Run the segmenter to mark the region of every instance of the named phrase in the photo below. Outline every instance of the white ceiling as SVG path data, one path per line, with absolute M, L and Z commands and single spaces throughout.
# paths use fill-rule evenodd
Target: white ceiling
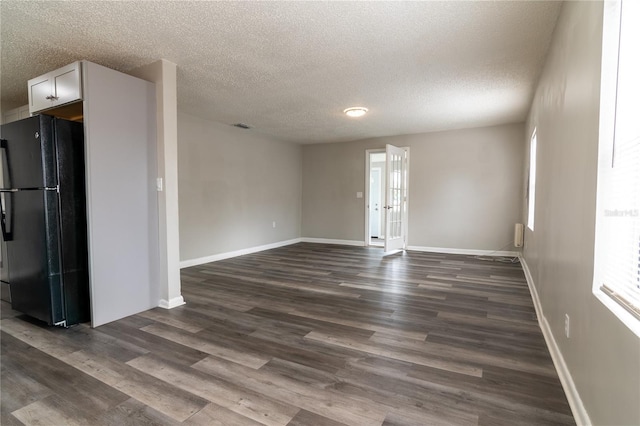
M 253 130 L 284 140 L 305 143 L 345 141 L 371 137 L 493 125 L 524 121 L 562 3 L 537 1 L 389 2 L 317 2 L 95 1 L 66 2 L 1 0 L 1 96 L 4 109 L 27 103 L 26 80 L 81 58 L 124 71 L 164 58 L 178 64 L 178 110 L 218 122 L 250 124 Z M 346 118 L 341 111 L 349 106 L 366 106 L 370 113 L 359 119 Z

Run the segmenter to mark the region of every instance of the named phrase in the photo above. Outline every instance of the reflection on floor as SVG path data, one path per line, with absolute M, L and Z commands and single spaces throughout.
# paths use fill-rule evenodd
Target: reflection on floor
M 163 425 L 215 425 L 570 425 L 575 423 L 543 339 L 520 265 L 481 261 L 470 256 L 407 252 L 383 257 L 381 249 L 303 243 L 182 270 L 183 294 L 188 304 L 171 310 L 154 309 L 93 329 L 84 324 L 67 330 L 40 326 L 2 302 L 1 343 L 1 424 L 100 425 L 148 424 Z

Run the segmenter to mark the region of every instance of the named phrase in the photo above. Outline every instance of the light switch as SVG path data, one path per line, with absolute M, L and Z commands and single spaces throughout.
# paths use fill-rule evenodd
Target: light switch
M 162 192 L 163 190 L 163 178 L 159 177 L 157 179 L 157 190 L 158 192 Z
M 357 198 L 363 198 L 363 192 L 357 192 L 356 195 Z

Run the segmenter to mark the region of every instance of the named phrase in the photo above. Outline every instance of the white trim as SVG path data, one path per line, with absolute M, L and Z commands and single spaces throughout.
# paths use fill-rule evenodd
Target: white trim
M 461 249 L 449 248 L 435 247 L 413 246 L 408 246 L 406 249 L 410 251 L 430 252 L 450 254 L 475 255 L 488 256 L 497 256 L 518 257 L 520 252 L 514 251 L 496 251 L 490 250 L 468 249 Z
M 381 153 L 386 152 L 385 149 L 376 148 L 378 149 L 365 149 L 365 202 L 364 206 L 365 222 L 365 239 L 363 245 L 366 246 L 371 246 L 371 238 L 369 224 L 370 204 L 369 206 L 370 194 L 370 172 L 371 154 L 376 153 Z M 384 203 L 384 200 L 381 200 L 381 203 Z M 381 177 L 384 179 L 384 176 Z
M 541 329 L 558 375 L 564 390 L 575 420 L 578 426 L 587 425 L 591 425 L 592 423 L 581 399 L 572 377 L 563 357 L 559 347 L 554 337 L 549 324 L 543 314 L 539 297 L 528 266 L 523 256 L 519 256 L 520 260 L 533 301 L 539 325 Z
M 303 237 L 300 242 L 313 243 L 328 244 L 332 244 L 352 246 L 361 246 L 359 247 L 365 246 L 365 241 L 349 240 L 335 239 L 315 238 L 311 238 Z
M 403 224 L 404 228 L 404 237 L 405 239 L 403 247 L 405 250 L 408 246 L 409 234 L 409 211 L 410 189 L 410 147 L 404 147 L 406 154 L 406 165 L 405 163 L 406 171 L 406 209 L 404 213 Z
M 183 297 L 182 296 L 178 296 L 169 300 L 161 299 L 158 305 L 158 307 L 166 309 L 170 309 L 186 304 Z
M 603 291 L 600 286 L 596 288 L 593 288 L 593 295 L 607 308 L 627 327 L 637 336 L 640 337 L 640 320 L 624 308 L 621 304 L 617 302 L 610 296 Z
M 371 161 L 371 154 L 378 153 L 385 153 L 388 151 L 384 148 L 377 148 L 373 149 L 365 149 L 365 202 L 364 206 L 365 218 L 365 233 L 364 246 L 378 247 L 378 245 L 371 242 L 371 237 L 369 224 L 370 206 L 370 175 L 371 171 L 370 167 Z M 406 184 L 407 200 L 406 209 L 403 221 L 405 239 L 403 249 L 406 249 L 408 242 L 408 222 L 409 200 L 409 187 L 410 175 L 409 171 L 410 155 L 410 147 L 398 147 L 405 150 L 406 154 L 406 167 L 407 179 Z M 386 169 L 382 177 L 385 181 L 383 187 L 382 193 L 384 198 L 381 202 L 386 205 Z M 386 230 L 386 222 L 384 226 Z M 344 243 L 336 243 L 340 245 Z M 355 244 L 347 244 L 351 246 Z
M 303 240 L 299 238 L 287 240 L 269 244 L 253 247 L 238 250 L 230 252 L 216 254 L 199 258 L 182 261 L 180 263 L 180 267 L 181 269 L 189 267 L 222 260 L 253 253 L 298 243 Z
M 259 246 L 242 249 L 230 252 L 216 254 L 199 258 L 182 261 L 180 263 L 180 267 L 181 269 L 189 267 L 227 259 L 235 257 L 267 250 L 277 248 L 302 242 L 310 243 L 331 244 L 354 246 L 359 246 L 361 247 L 365 245 L 364 241 L 335 239 L 315 238 L 309 238 L 303 237 Z
M 303 237 L 239 250 L 231 252 L 222 253 L 180 262 L 180 269 L 185 268 L 244 255 L 303 242 L 308 243 L 328 244 L 365 247 L 366 245 L 365 241 L 336 239 L 318 238 Z M 520 252 L 510 251 L 499 251 L 466 249 L 459 249 L 432 247 L 408 246 L 407 250 L 453 254 L 473 255 L 518 257 Z M 371 246 L 381 248 L 381 246 Z

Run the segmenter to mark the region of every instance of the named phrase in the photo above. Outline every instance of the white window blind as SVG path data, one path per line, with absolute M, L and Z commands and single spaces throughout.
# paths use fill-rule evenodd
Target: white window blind
M 608 117 L 610 133 L 600 135 L 598 181 L 598 202 L 594 286 L 626 310 L 636 321 L 640 320 L 640 56 L 638 52 L 638 41 L 640 37 L 640 1 L 625 0 L 618 2 L 617 65 L 614 72 L 607 73 L 603 63 L 603 88 L 607 85 L 605 78 L 615 79 L 615 97 L 608 104 L 612 112 L 601 117 L 601 125 L 605 124 L 602 119 Z M 605 26 L 605 31 L 611 31 L 611 25 Z M 603 53 L 607 46 L 603 45 Z

